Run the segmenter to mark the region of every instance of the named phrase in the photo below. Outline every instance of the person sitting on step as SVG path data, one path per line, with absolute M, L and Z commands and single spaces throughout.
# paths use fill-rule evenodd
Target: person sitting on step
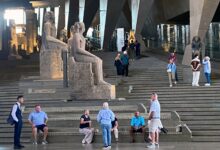
M 80 117 L 80 121 L 79 132 L 84 134 L 85 136 L 83 140 L 82 139 L 82 144 L 87 144 L 85 143 L 90 144 L 92 142 L 94 134 L 94 128 L 91 128 L 92 124 L 90 123 L 92 123 L 90 119 L 89 114 L 90 113 L 88 109 L 86 110 L 85 110 L 83 115 Z
M 112 127 L 111 131 L 113 132 L 115 137 L 115 141 L 118 142 L 118 120 L 115 116 L 115 120 L 113 121 L 112 122 Z
M 140 116 L 140 115 L 139 111 L 136 111 L 134 115 L 134 117 L 132 117 L 130 124 L 131 125 L 130 132 L 131 138 L 131 142 L 133 143 L 135 142 L 134 135 L 134 134 L 138 132 L 143 133 L 144 138 L 145 140 L 145 122 L 144 117 Z
M 29 115 L 28 120 L 32 127 L 32 133 L 34 140 L 33 144 L 37 145 L 37 133 L 39 130 L 43 132 L 44 134 L 42 144 L 44 145 L 49 143 L 46 140 L 48 133 L 48 129 L 47 124 L 48 118 L 47 114 L 43 111 L 41 111 L 41 107 L 38 103 L 36 106 L 35 104 L 35 111 L 31 112 Z

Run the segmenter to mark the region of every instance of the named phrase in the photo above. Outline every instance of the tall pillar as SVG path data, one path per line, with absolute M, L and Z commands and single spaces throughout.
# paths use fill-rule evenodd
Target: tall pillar
M 58 21 L 57 36 L 58 40 L 60 37 L 60 31 L 65 28 L 65 0 L 61 1 L 60 2 L 59 12 Z
M 79 21 L 82 22 L 83 22 L 84 15 L 85 5 L 85 0 L 79 0 Z
M 75 22 L 79 21 L 79 0 L 70 0 L 69 3 L 69 10 L 68 15 L 69 13 L 68 18 L 68 28 L 67 26 L 68 35 L 70 35 L 70 29 L 72 25 L 74 25 Z
M 85 5 L 84 16 L 83 21 L 85 25 L 85 31 L 86 33 L 89 27 L 90 27 L 95 16 L 99 8 L 99 0 L 87 0 L 85 1 Z
M 137 23 L 134 25 L 132 25 L 132 29 L 136 30 L 135 31 L 135 36 L 137 41 L 138 40 L 140 42 L 141 46 L 141 51 L 147 50 L 146 49 L 146 47 L 141 34 L 142 30 L 144 26 L 144 24 L 147 18 L 149 13 L 150 13 L 150 10 L 152 7 L 154 0 L 139 0 L 139 2 L 135 0 L 133 0 L 131 1 L 137 5 L 139 6 L 135 7 L 132 7 L 132 23 L 135 22 Z M 136 2 L 133 2 L 134 1 Z
M 206 33 L 213 18 L 217 8 L 220 1 L 220 0 L 211 0 L 213 1 L 207 0 L 190 0 L 190 41 L 191 42 L 193 37 L 195 36 L 199 36 L 200 37 L 202 42 L 203 42 L 202 54 L 203 58 L 205 54 L 205 44 L 204 42 Z M 191 47 L 191 45 L 188 45 L 185 49 L 184 55 L 182 63 L 185 65 L 190 65 L 192 52 Z
M 28 54 L 33 53 L 33 49 L 35 45 L 36 47 L 36 32 L 37 34 L 36 19 L 35 21 L 36 17 L 34 11 L 35 10 L 30 9 L 28 10 L 26 10 L 26 38 L 27 42 L 26 40 L 27 46 L 26 45 L 27 49 L 27 52 L 30 53 Z
M 1 48 L 3 48 L 2 44 L 3 46 L 3 35 L 4 23 L 4 19 L 3 14 L 4 16 L 4 11 L 1 7 L 0 10 L 0 51 L 4 49 Z
M 104 38 L 105 34 L 106 19 L 107 10 L 108 2 L 108 0 L 100 0 L 100 9 L 99 7 L 100 13 L 100 41 L 101 49 L 103 49 Z
M 107 8 L 106 21 L 104 25 L 104 27 L 105 25 L 104 34 L 103 38 L 104 36 L 103 47 L 105 49 L 107 49 L 111 38 L 114 30 L 115 30 L 117 23 L 120 17 L 121 11 L 122 13 L 123 7 L 124 5 L 126 0 L 120 0 L 120 4 L 118 1 L 119 0 L 108 0 Z M 101 13 L 100 14 L 101 16 Z

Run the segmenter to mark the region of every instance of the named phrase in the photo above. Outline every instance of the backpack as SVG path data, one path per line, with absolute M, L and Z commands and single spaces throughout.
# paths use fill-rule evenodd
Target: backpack
M 12 109 L 14 108 L 12 108 L 8 117 L 6 120 L 7 123 L 11 125 L 14 125 L 15 122 L 11 114 L 12 113 Z M 17 106 L 17 103 L 16 104 Z

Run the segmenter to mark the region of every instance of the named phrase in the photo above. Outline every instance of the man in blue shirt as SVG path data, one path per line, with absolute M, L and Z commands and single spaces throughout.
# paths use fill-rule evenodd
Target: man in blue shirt
M 134 135 L 134 133 L 138 132 L 143 133 L 143 134 L 145 138 L 145 122 L 143 117 L 139 115 L 141 114 L 137 111 L 136 110 L 135 114 L 134 118 L 133 116 L 130 123 L 131 127 L 130 129 L 131 141 L 133 143 L 135 142 Z
M 37 145 L 37 131 L 40 130 L 45 133 L 43 138 L 42 144 L 47 144 L 48 142 L 46 140 L 48 133 L 48 128 L 46 124 L 47 124 L 48 118 L 46 113 L 42 111 L 41 112 L 41 108 L 40 105 L 35 105 L 35 111 L 31 112 L 28 118 L 29 123 L 32 125 L 32 132 L 34 140 L 33 144 Z

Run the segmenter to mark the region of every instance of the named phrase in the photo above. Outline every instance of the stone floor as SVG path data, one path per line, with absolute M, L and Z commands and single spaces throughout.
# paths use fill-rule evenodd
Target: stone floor
M 220 143 L 208 143 L 186 142 L 175 143 L 167 142 L 161 142 L 159 148 L 155 148 L 155 150 L 219 150 L 220 148 Z M 100 150 L 102 149 L 102 145 L 100 144 L 86 144 L 88 145 L 77 144 L 71 143 L 73 144 L 68 144 L 64 143 L 66 144 L 57 144 L 39 145 L 35 146 L 31 145 L 25 145 L 26 147 L 22 150 Z M 113 144 L 112 146 L 112 150 L 142 150 L 147 149 L 151 150 L 148 148 L 146 148 L 146 144 L 142 143 L 137 143 L 133 144 L 127 143 L 120 143 L 116 144 Z M 0 150 L 13 150 L 13 147 L 10 145 L 0 145 Z

